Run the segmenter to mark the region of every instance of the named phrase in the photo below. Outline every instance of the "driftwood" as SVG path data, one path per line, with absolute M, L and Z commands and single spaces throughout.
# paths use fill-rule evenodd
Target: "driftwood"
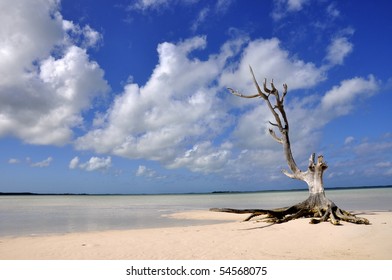
M 310 155 L 307 171 L 301 171 L 298 167 L 294 159 L 292 154 L 289 136 L 289 124 L 284 107 L 284 102 L 288 88 L 286 84 L 283 84 L 283 92 L 281 95 L 276 88 L 272 80 L 270 89 L 266 86 L 266 78 L 263 84 L 263 91 L 260 87 L 254 75 L 252 68 L 250 66 L 250 70 L 257 93 L 252 95 L 245 95 L 229 87 L 229 91 L 234 95 L 244 98 L 261 98 L 265 101 L 276 122 L 269 123 L 278 130 L 279 135 L 273 129 L 269 129 L 269 133 L 274 140 L 282 145 L 285 158 L 290 169 L 281 171 L 290 178 L 304 181 L 308 185 L 309 193 L 309 197 L 304 201 L 295 205 L 288 207 L 269 210 L 263 209 L 243 209 L 221 208 L 212 208 L 211 211 L 242 214 L 246 213 L 250 214 L 246 221 L 258 216 L 265 215 L 261 220 L 273 223 L 281 223 L 304 217 L 309 218 L 312 224 L 328 221 L 335 225 L 339 225 L 341 221 L 359 224 L 370 224 L 368 220 L 364 218 L 358 217 L 347 211 L 341 209 L 333 202 L 326 197 L 323 182 L 323 173 L 328 167 L 321 154 L 315 160 L 315 152 Z

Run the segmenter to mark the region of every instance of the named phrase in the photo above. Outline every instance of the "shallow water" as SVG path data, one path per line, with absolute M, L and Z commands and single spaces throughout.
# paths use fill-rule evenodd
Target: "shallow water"
M 180 220 L 167 218 L 164 214 L 194 210 L 204 210 L 214 207 L 247 208 L 273 208 L 287 206 L 303 201 L 308 195 L 307 191 L 286 191 L 284 192 L 272 192 L 213 194 L 153 195 L 85 195 L 15 196 L 0 196 L 0 236 L 18 236 L 52 234 L 60 234 L 74 232 L 94 231 L 120 229 L 129 229 L 163 227 L 196 225 L 209 223 L 209 221 Z M 373 188 L 371 189 L 359 189 L 327 190 L 327 196 L 331 199 L 340 207 L 346 210 L 379 210 L 383 211 L 392 209 L 392 188 Z

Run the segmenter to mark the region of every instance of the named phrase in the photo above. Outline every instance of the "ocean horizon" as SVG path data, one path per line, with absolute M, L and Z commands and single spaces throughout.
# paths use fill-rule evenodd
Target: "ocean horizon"
M 217 207 L 244 208 L 260 208 L 269 209 L 293 205 L 306 199 L 308 195 L 307 190 L 279 190 L 252 192 L 225 192 L 181 194 L 149 194 L 117 195 L 113 194 L 103 195 L 77 195 L 73 194 L 49 195 L 15 195 L 9 194 L 0 196 L 0 237 L 9 236 L 26 236 L 60 234 L 79 232 L 167 227 L 199 225 L 204 224 L 214 223 L 218 221 L 202 221 L 173 219 L 167 216 L 173 213 L 197 210 L 206 210 Z M 388 186 L 376 187 L 338 188 L 326 189 L 327 197 L 334 201 L 341 208 L 350 211 L 392 211 L 392 188 Z
M 198 194 L 202 195 L 207 194 L 245 193 L 257 193 L 280 192 L 292 192 L 303 191 L 308 192 L 308 188 L 295 188 L 291 189 L 269 189 L 263 190 L 241 191 L 235 191 L 225 190 L 205 192 L 176 192 L 170 193 L 172 192 L 162 193 L 67 193 L 55 193 L 57 192 L 50 193 L 30 192 L 26 191 L 18 192 L 0 192 L 0 196 L 16 195 L 50 195 L 98 195 L 96 196 L 103 195 L 189 195 Z M 352 190 L 357 189 L 369 189 L 388 188 L 392 188 L 392 185 L 383 185 L 379 186 L 361 186 L 339 187 L 326 187 L 324 191 L 333 190 L 344 190 L 348 189 Z

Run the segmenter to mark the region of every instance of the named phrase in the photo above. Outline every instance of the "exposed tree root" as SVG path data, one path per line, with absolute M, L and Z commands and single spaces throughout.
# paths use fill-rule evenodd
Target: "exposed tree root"
M 325 197 L 324 193 L 321 194 L 310 195 L 309 198 L 302 202 L 290 207 L 280 208 L 270 210 L 262 209 L 243 209 L 221 208 L 213 208 L 209 211 L 243 214 L 249 213 L 250 215 L 243 221 L 248 221 L 259 216 L 266 215 L 259 220 L 262 221 L 275 224 L 287 222 L 299 218 L 311 218 L 310 223 L 315 224 L 328 221 L 334 225 L 340 225 L 340 221 L 343 221 L 351 223 L 369 225 L 370 223 L 366 218 L 358 217 L 346 211 L 339 208 L 330 200 Z

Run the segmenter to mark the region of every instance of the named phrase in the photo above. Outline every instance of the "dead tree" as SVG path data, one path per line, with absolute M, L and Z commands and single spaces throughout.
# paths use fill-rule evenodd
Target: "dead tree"
M 263 85 L 264 92 L 260 87 L 254 75 L 252 68 L 250 66 L 250 70 L 257 93 L 253 95 L 244 95 L 237 91 L 229 88 L 230 92 L 235 95 L 244 98 L 262 98 L 268 106 L 276 122 L 268 122 L 279 131 L 278 136 L 271 127 L 268 131 L 275 141 L 282 145 L 285 158 L 289 167 L 290 171 L 282 170 L 283 173 L 290 178 L 300 180 L 307 183 L 309 191 L 309 197 L 304 201 L 293 206 L 269 210 L 263 209 L 243 209 L 221 208 L 212 208 L 211 211 L 235 213 L 240 214 L 248 213 L 251 215 L 244 221 L 248 221 L 256 216 L 265 215 L 261 220 L 272 223 L 281 223 L 303 217 L 311 218 L 310 223 L 314 224 L 322 222 L 329 221 L 334 225 L 339 225 L 340 221 L 344 221 L 359 224 L 369 224 L 368 220 L 364 218 L 358 217 L 336 206 L 335 203 L 326 197 L 323 184 L 323 173 L 328 167 L 322 155 L 315 158 L 315 152 L 310 155 L 308 166 L 306 171 L 300 170 L 297 165 L 292 154 L 289 136 L 289 124 L 284 107 L 284 102 L 287 91 L 287 85 L 283 83 L 283 92 L 281 95 L 276 88 L 272 79 L 271 88 L 267 88 L 266 78 Z

